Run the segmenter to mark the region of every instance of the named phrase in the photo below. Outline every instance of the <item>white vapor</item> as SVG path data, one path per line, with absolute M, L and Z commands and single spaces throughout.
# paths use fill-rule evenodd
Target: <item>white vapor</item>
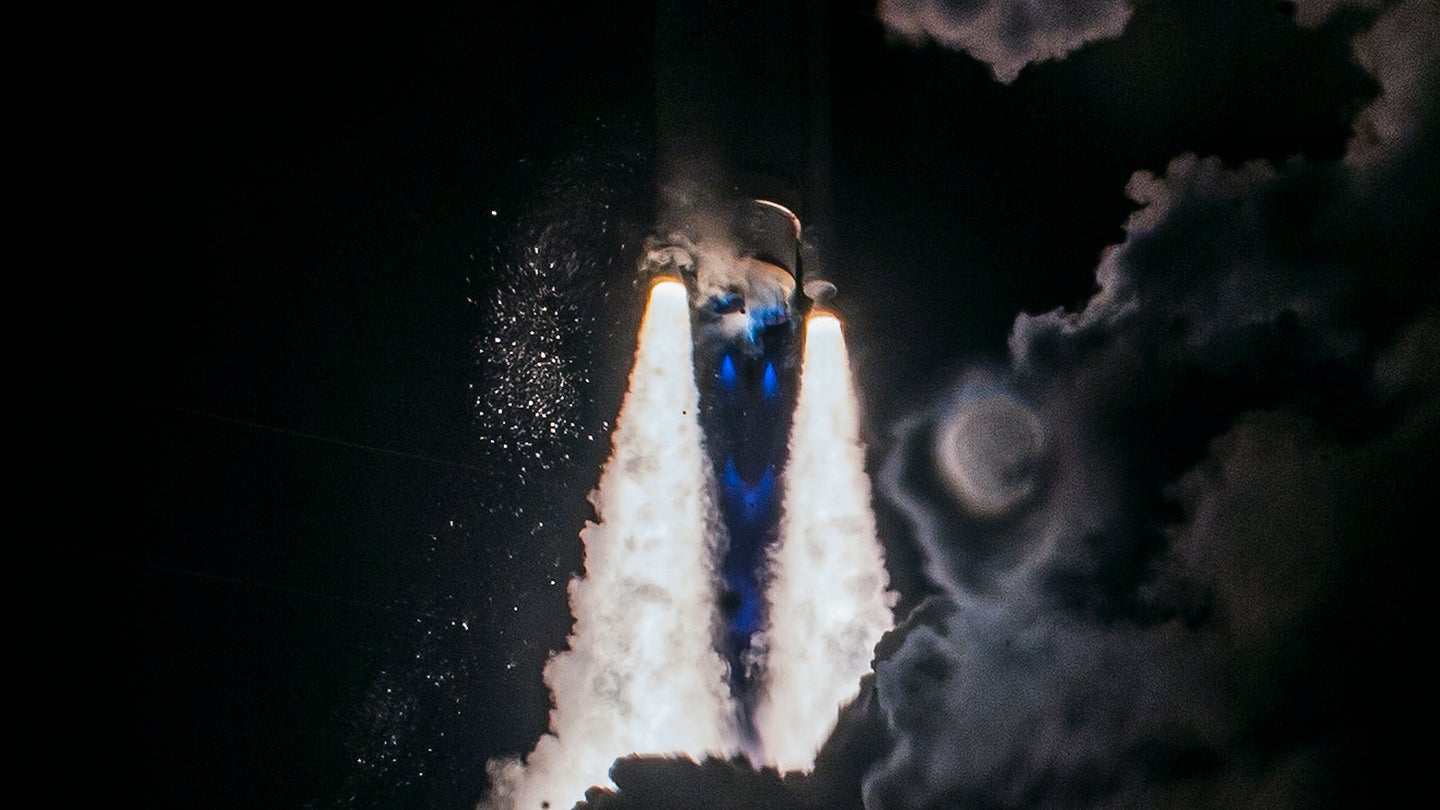
M 683 284 L 661 281 L 652 291 L 627 392 L 614 435 L 612 454 L 591 497 L 599 519 L 580 532 L 585 548 L 585 572 L 568 586 L 575 623 L 568 648 L 546 665 L 545 678 L 554 696 L 549 729 L 525 761 L 492 761 L 488 766 L 494 791 L 486 805 L 500 810 L 571 807 L 593 785 L 613 786 L 608 772 L 615 759 L 635 752 L 730 756 L 738 748 L 734 706 L 727 683 L 727 665 L 714 647 L 717 595 L 715 510 L 698 421 L 698 392 L 694 378 L 688 302 Z
M 861 677 L 869 672 L 874 646 L 893 625 L 894 592 L 890 592 L 871 504 L 871 490 L 859 437 L 858 409 L 841 326 L 832 316 L 817 316 L 808 322 L 800 391 L 791 434 L 779 544 L 771 556 L 767 593 L 769 622 L 762 644 L 765 650 L 763 687 L 754 720 L 767 761 L 783 770 L 810 770 L 819 750 L 835 726 L 840 709 L 857 695 Z

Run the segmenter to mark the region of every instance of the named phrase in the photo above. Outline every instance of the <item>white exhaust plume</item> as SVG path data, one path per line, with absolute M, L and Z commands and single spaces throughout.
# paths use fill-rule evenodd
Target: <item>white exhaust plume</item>
M 767 596 L 770 621 L 761 647 L 765 650 L 763 687 L 754 720 L 767 762 L 783 770 L 810 770 L 821 746 L 833 730 L 841 708 L 857 695 L 861 677 L 869 672 L 875 644 L 893 624 L 894 593 L 890 591 L 871 505 L 871 490 L 859 437 L 858 406 L 840 322 L 830 315 L 818 315 L 808 321 L 799 398 L 792 425 L 779 544 L 771 555 Z
M 625 399 L 614 432 L 612 453 L 592 498 L 600 523 L 589 523 L 581 533 L 585 551 L 585 572 L 568 584 L 574 624 L 568 650 L 558 654 L 546 665 L 545 678 L 554 698 L 549 730 L 525 761 L 493 761 L 488 765 L 494 792 L 484 806 L 507 810 L 571 807 L 593 785 L 614 787 L 608 772 L 615 759 L 637 752 L 730 756 L 738 749 L 735 707 L 728 688 L 727 665 L 714 646 L 718 578 L 715 570 L 717 526 L 699 425 L 687 294 L 684 285 L 662 280 L 652 290 Z

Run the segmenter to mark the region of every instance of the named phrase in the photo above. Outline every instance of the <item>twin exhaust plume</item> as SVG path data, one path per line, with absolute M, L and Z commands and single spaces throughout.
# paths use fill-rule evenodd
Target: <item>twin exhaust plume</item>
M 859 419 L 841 323 L 832 315 L 817 313 L 808 318 L 799 398 L 792 424 L 779 543 L 770 559 L 764 676 L 754 723 L 764 750 L 763 762 L 785 770 L 808 770 L 834 726 L 839 708 L 855 697 L 861 677 L 869 671 L 874 646 L 893 623 L 894 592 L 890 592 L 871 506 L 871 493 L 858 434 Z
M 791 430 L 779 540 L 768 556 L 767 619 L 759 641 L 760 673 L 753 736 L 747 732 L 731 685 L 735 676 L 716 644 L 725 631 L 717 609 L 720 576 L 717 563 L 726 535 L 716 507 L 714 476 L 703 448 L 687 289 L 682 283 L 662 277 L 652 288 L 627 391 L 598 489 L 590 495 L 599 521 L 584 528 L 585 571 L 568 586 L 575 622 L 568 649 L 549 661 L 544 675 L 554 697 L 549 729 L 526 759 L 489 762 L 492 794 L 482 806 L 499 810 L 571 807 L 593 785 L 611 785 L 609 770 L 615 759 L 635 753 L 731 757 L 743 752 L 754 764 L 806 771 L 869 668 L 874 646 L 891 626 L 893 599 L 876 535 L 862 448 L 858 442 L 858 412 L 840 322 L 820 313 L 808 319 L 800 389 Z

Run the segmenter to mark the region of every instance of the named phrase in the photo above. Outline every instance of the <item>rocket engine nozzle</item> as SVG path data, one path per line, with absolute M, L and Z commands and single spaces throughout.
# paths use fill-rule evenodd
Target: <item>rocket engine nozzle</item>
M 800 244 L 802 228 L 799 218 L 791 209 L 779 203 L 764 199 L 746 201 L 737 217 L 736 234 L 746 254 L 783 268 L 796 277 L 800 271 Z
M 830 282 L 816 278 L 807 278 L 805 272 L 801 221 L 794 211 L 782 204 L 768 199 L 758 198 L 743 203 L 736 225 L 736 235 L 746 255 L 779 267 L 789 273 L 795 281 L 794 310 L 803 320 L 816 304 L 827 305 L 836 296 L 836 287 Z

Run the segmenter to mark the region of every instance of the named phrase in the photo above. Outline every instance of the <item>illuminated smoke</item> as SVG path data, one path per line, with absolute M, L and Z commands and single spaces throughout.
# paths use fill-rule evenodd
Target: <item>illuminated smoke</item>
M 736 749 L 735 709 L 727 685 L 727 664 L 715 650 L 716 521 L 698 422 L 687 293 L 680 283 L 660 282 L 652 291 L 625 400 L 614 432 L 612 455 L 591 498 L 600 522 L 588 524 L 581 533 L 585 549 L 585 574 L 571 581 L 568 592 L 575 623 L 567 651 L 555 655 L 544 674 L 554 698 L 549 729 L 523 765 L 516 761 L 492 762 L 489 767 L 495 791 L 488 805 L 497 808 L 571 807 L 593 785 L 613 786 L 608 773 L 614 759 L 636 752 L 731 755 Z
M 1014 81 L 1024 67 L 1034 62 L 1063 58 L 1088 42 L 1120 36 L 1132 14 L 1132 0 L 880 0 L 877 13 L 890 32 L 918 44 L 930 39 L 948 48 L 961 50 L 986 63 L 997 80 L 1007 84 Z
M 819 316 L 809 320 L 799 398 L 792 428 L 780 541 L 770 560 L 769 614 L 773 619 L 762 642 L 766 651 L 763 692 L 754 720 L 768 762 L 784 770 L 810 770 L 818 751 L 835 726 L 840 708 L 856 696 L 861 677 L 869 672 L 874 646 L 892 625 L 895 596 L 890 590 L 871 508 L 871 491 L 859 438 L 858 407 L 840 323 L 831 316 Z

